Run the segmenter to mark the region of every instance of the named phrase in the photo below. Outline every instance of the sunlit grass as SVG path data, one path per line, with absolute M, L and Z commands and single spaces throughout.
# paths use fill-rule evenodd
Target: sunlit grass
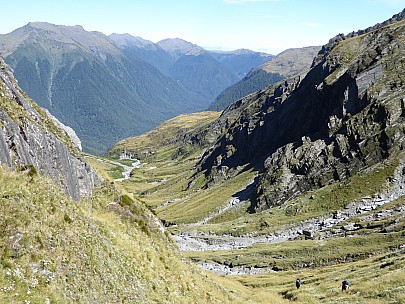
M 122 194 L 109 184 L 95 190 L 92 198 L 84 199 L 79 203 L 72 201 L 50 181 L 39 176 L 33 177 L 6 171 L 0 167 L 0 273 L 0 303 L 72 303 L 205 303 L 209 302 L 226 303 L 237 303 L 239 302 L 220 287 L 212 283 L 202 271 L 185 260 L 167 234 L 161 232 L 161 226 L 145 206 L 134 201 L 127 201 L 121 205 Z
M 222 264 L 231 260 L 233 267 L 273 268 L 279 271 L 260 275 L 226 276 L 208 275 L 233 295 L 247 303 L 403 303 L 404 236 L 403 229 L 405 224 L 403 219 L 398 222 L 394 215 L 381 220 L 374 218 L 365 223 L 359 214 L 336 226 L 362 222 L 362 227 L 352 232 L 347 232 L 347 238 L 340 235 L 328 239 L 316 240 L 306 240 L 302 238 L 280 243 L 257 243 L 247 248 L 237 250 L 185 252 L 186 256 L 196 262 L 214 262 Z M 200 231 L 205 233 L 205 237 L 256 236 L 272 234 L 281 229 L 291 227 L 298 223 L 324 215 L 332 216 L 336 211 L 343 210 L 347 204 L 372 198 L 391 187 L 393 174 L 399 163 L 398 159 L 402 155 L 394 155 L 389 159 L 343 181 L 306 193 L 279 206 L 256 214 L 249 214 L 248 210 L 251 202 L 247 201 L 213 217 L 202 226 L 189 226 L 190 223 L 198 222 L 219 210 L 237 193 L 248 185 L 258 173 L 249 169 L 231 179 L 217 183 L 208 183 L 203 173 L 196 174 L 197 156 L 204 151 L 199 147 L 187 156 L 174 157 L 174 150 L 162 147 L 157 149 L 154 157 L 149 157 L 141 167 L 133 171 L 131 179 L 119 185 L 153 209 L 159 217 L 167 222 L 177 224 L 168 228 L 174 234 Z M 385 208 L 395 208 L 404 205 L 404 200 L 401 198 L 369 213 L 374 214 Z M 342 294 L 340 282 L 347 277 L 352 283 L 349 292 Z M 383 228 L 396 220 L 396 228 L 388 233 L 383 233 Z M 302 277 L 304 285 L 297 291 L 294 284 L 297 277 Z

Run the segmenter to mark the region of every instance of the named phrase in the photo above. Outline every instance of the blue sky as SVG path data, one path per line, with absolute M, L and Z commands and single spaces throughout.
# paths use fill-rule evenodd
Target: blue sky
M 244 48 L 276 54 L 288 48 L 325 44 L 332 37 L 339 33 L 348 33 L 354 30 L 362 29 L 383 21 L 404 9 L 405 0 L 203 0 L 44 0 L 0 0 L 3 15 L 0 19 L 0 33 L 5 34 L 32 21 L 41 21 L 64 25 L 82 25 L 86 30 L 102 32 L 107 35 L 114 33 L 126 33 L 156 42 L 165 38 L 181 38 L 209 49 L 218 49 L 229 50 Z

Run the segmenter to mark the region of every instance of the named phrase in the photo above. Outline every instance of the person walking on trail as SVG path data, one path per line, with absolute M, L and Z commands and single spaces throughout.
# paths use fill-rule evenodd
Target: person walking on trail
M 348 290 L 349 288 L 349 284 L 350 284 L 348 280 L 346 278 L 342 283 L 342 292 L 344 292 Z
M 301 285 L 301 279 L 299 278 L 298 277 L 295 284 L 297 289 L 299 289 Z

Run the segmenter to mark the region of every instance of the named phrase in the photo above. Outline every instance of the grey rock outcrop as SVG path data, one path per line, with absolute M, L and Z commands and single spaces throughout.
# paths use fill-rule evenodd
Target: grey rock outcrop
M 81 197 L 91 195 L 93 187 L 101 181 L 101 177 L 95 172 L 89 164 L 82 160 L 77 149 L 80 145 L 78 138 L 68 136 L 73 133 L 66 128 L 53 117 L 49 117 L 46 112 L 31 101 L 19 87 L 10 70 L 1 57 L 0 60 L 0 165 L 15 169 L 19 169 L 26 165 L 33 165 L 38 172 L 51 178 L 71 197 L 78 201 Z
M 229 124 L 215 145 L 205 153 L 199 165 L 212 183 L 233 177 L 249 166 L 261 172 L 251 198 L 252 204 L 251 211 L 259 211 L 278 205 L 311 189 L 316 189 L 337 181 L 343 180 L 372 165 L 378 163 L 404 148 L 404 118 L 405 109 L 404 74 L 405 20 L 385 26 L 381 25 L 347 39 L 331 44 L 319 54 L 311 70 L 303 77 L 296 77 L 276 86 L 250 95 L 233 104 L 223 113 L 222 117 L 231 117 Z

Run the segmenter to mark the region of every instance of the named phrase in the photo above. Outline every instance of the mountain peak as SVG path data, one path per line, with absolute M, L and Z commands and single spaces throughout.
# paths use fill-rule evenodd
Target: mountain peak
M 206 50 L 199 46 L 179 38 L 168 38 L 158 42 L 157 45 L 158 45 L 167 52 L 171 54 L 176 56 L 187 55 L 192 55 L 196 56 L 207 52 Z
M 29 22 L 26 26 L 26 27 L 33 28 L 49 30 L 54 30 L 62 28 L 70 28 L 78 30 L 84 31 L 84 28 L 80 25 L 69 26 L 63 25 L 57 25 L 50 23 L 46 22 L 42 22 L 36 21 L 38 22 Z
M 108 37 L 115 42 L 115 44 L 121 47 L 126 46 L 133 46 L 142 48 L 154 46 L 153 42 L 142 38 L 142 37 L 137 36 L 133 36 L 127 33 L 121 34 L 114 33 L 108 36 Z
M 309 47 L 297 48 L 291 48 L 286 50 L 282 52 L 276 56 L 271 60 L 265 63 L 256 69 L 260 69 L 265 71 L 268 73 L 278 73 L 283 76 L 287 78 L 303 72 L 309 68 L 314 58 L 320 50 L 322 46 L 307 46 Z
M 74 47 L 83 49 L 89 52 L 97 52 L 100 56 L 104 58 L 106 53 L 118 53 L 117 47 L 111 41 L 107 36 L 100 32 L 94 31 L 89 32 L 79 25 L 71 26 L 61 25 L 57 25 L 45 22 L 29 22 L 28 24 L 8 34 L 2 35 L 2 40 L 8 42 L 3 44 L 9 47 L 6 49 L 0 49 L 5 57 L 20 45 L 27 41 L 41 44 L 47 50 L 58 52 L 59 47 L 55 48 L 54 42 L 64 45 L 70 48 Z M 48 45 L 50 41 L 52 45 Z

